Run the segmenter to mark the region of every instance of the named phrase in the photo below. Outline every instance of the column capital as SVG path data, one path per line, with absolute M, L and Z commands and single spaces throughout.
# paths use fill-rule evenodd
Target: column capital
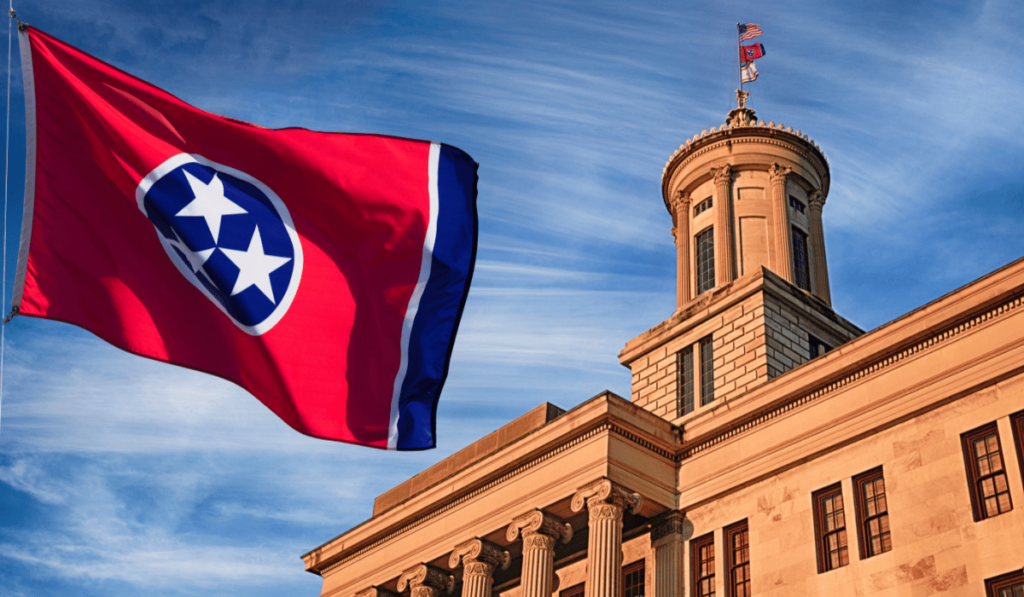
M 479 538 L 474 538 L 455 547 L 449 559 L 449 567 L 454 568 L 458 567 L 461 559 L 465 568 L 474 563 L 482 563 L 494 568 L 499 567 L 503 570 L 507 569 L 511 560 L 509 552 L 490 542 Z
M 674 534 L 682 535 L 684 531 L 684 523 L 685 515 L 682 511 L 676 510 L 672 510 L 664 513 L 655 518 L 652 522 L 651 537 L 652 542 Z
M 586 485 L 579 489 L 572 499 L 571 508 L 573 512 L 581 512 L 585 506 L 590 510 L 600 504 L 613 506 L 622 511 L 628 510 L 634 514 L 638 512 L 642 504 L 642 498 L 638 493 L 632 492 L 623 486 L 613 482 L 605 477 Z
M 540 509 L 536 509 L 519 516 L 514 519 L 508 528 L 506 538 L 510 541 L 515 541 L 521 533 L 525 541 L 527 535 L 539 534 L 556 539 L 561 539 L 563 543 L 567 543 L 573 537 L 573 531 L 571 525 L 552 515 Z
M 812 209 L 816 209 L 820 211 L 823 207 L 826 201 L 824 194 L 819 190 L 815 190 L 810 194 L 809 199 L 809 205 Z
M 399 594 L 382 587 L 374 585 L 367 589 L 360 591 L 355 594 L 355 597 L 399 597 Z
M 408 586 L 411 590 L 411 597 L 439 597 L 442 593 L 450 594 L 454 587 L 455 581 L 454 576 L 439 568 L 423 563 L 406 570 L 399 576 L 397 589 L 401 592 L 405 591 Z
M 714 180 L 715 185 L 720 185 L 729 183 L 731 180 L 732 170 L 731 165 L 727 164 L 718 168 L 711 168 L 711 170 Z
M 690 194 L 681 190 L 677 192 L 676 196 L 672 198 L 670 202 L 673 209 L 677 212 L 681 210 L 685 211 L 689 206 L 691 199 Z
M 770 182 L 775 183 L 785 182 L 788 175 L 792 170 L 792 168 L 783 166 L 777 163 L 773 163 L 769 169 Z

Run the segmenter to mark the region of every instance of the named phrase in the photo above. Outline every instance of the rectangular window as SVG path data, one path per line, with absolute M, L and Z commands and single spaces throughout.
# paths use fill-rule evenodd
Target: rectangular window
M 638 561 L 623 568 L 623 597 L 644 597 L 645 593 L 645 564 L 643 560 Z
M 819 573 L 829 571 L 847 565 L 849 561 L 845 523 L 845 514 L 840 483 L 829 487 L 814 493 L 813 498 Z
M 1024 411 L 1011 415 L 1010 419 L 1014 437 L 1014 441 L 1021 473 L 1024 474 Z
M 729 575 L 727 583 L 727 597 L 750 597 L 749 535 L 747 521 L 745 520 L 724 529 L 724 539 L 726 547 L 726 568 Z
M 580 583 L 559 592 L 559 597 L 584 597 L 585 589 L 585 583 Z
M 882 467 L 862 474 L 853 479 L 853 483 L 856 494 L 856 512 L 858 524 L 861 557 L 866 558 L 886 552 L 891 551 L 892 547 Z
M 708 198 L 703 201 L 697 204 L 694 208 L 693 215 L 695 217 L 713 206 L 712 198 Z
M 790 207 L 796 211 L 800 213 L 805 213 L 805 204 L 795 197 L 790 195 L 789 200 Z
M 1024 597 L 1024 570 L 1017 571 L 986 580 L 986 597 Z
M 696 249 L 695 255 L 696 259 L 696 267 L 697 295 L 709 290 L 715 286 L 714 244 L 713 227 L 709 227 L 696 235 L 695 239 Z
M 714 534 L 709 534 L 691 541 L 691 582 L 692 588 L 691 592 L 694 597 L 714 597 L 715 591 Z
M 677 354 L 677 417 L 694 411 L 694 381 L 693 346 L 688 346 Z
M 794 226 L 792 229 L 793 261 L 795 286 L 810 292 L 809 275 L 807 253 L 807 234 Z
M 829 346 L 821 340 L 812 335 L 809 335 L 809 358 L 813 359 L 824 354 L 833 348 Z
M 974 519 L 978 521 L 1010 511 L 1012 507 L 996 422 L 966 433 L 961 436 L 970 489 Z
M 700 371 L 701 397 L 701 405 L 704 406 L 714 401 L 714 388 L 713 361 L 714 359 L 712 341 L 712 336 L 707 336 L 699 341 Z

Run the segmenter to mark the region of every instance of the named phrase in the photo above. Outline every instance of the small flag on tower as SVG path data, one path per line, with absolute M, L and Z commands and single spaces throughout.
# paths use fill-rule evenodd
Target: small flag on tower
M 743 65 L 741 69 L 741 78 L 742 82 L 751 82 L 757 80 L 758 72 L 754 62 L 750 62 Z
M 763 44 L 753 44 L 746 46 L 741 46 L 740 51 L 740 59 L 741 63 L 746 63 L 763 57 L 766 53 Z
M 758 24 L 746 24 L 738 25 L 739 41 L 747 41 L 763 34 L 763 33 L 760 29 Z

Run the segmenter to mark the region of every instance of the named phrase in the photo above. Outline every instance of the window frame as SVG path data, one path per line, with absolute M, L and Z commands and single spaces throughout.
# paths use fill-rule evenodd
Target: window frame
M 1010 588 L 1017 583 L 1024 584 L 1024 568 L 992 578 L 986 579 L 985 583 L 986 597 L 1000 597 L 999 591 L 1003 589 Z
M 793 281 L 794 285 L 803 290 L 810 292 L 811 288 L 809 255 L 808 242 L 809 235 L 799 227 L 791 224 L 791 237 L 793 268 Z
M 725 583 L 726 591 L 726 597 L 748 597 L 752 594 L 751 590 L 750 555 L 750 542 L 748 521 L 745 519 L 726 527 L 723 531 L 723 537 L 725 561 L 725 571 L 728 576 Z M 745 535 L 746 541 L 745 545 L 746 555 L 746 561 L 737 563 L 733 539 L 741 534 Z M 737 591 L 735 570 L 741 566 L 745 567 L 745 580 L 746 590 L 741 593 Z
M 622 568 L 622 597 L 630 597 L 627 593 L 627 577 L 631 574 L 639 572 L 640 597 L 644 597 L 646 588 L 645 584 L 646 580 L 645 573 L 645 562 L 644 558 L 627 565 Z
M 694 234 L 694 274 L 696 294 L 700 295 L 715 288 L 715 278 L 716 274 L 715 265 L 714 226 L 710 226 Z M 708 254 L 702 257 L 701 247 L 706 245 Z M 702 264 L 707 265 L 702 270 Z
M 816 491 L 812 494 L 815 534 L 816 556 L 819 574 L 831 571 L 849 565 L 850 561 L 849 552 L 849 540 L 846 523 L 846 507 L 840 482 L 834 484 Z M 837 497 L 842 501 L 842 527 L 829 531 L 825 529 L 823 512 L 825 499 Z M 843 543 L 838 549 L 837 554 L 846 549 L 846 563 L 841 563 L 834 567 L 831 566 L 826 539 L 830 534 L 841 534 Z
M 994 421 L 961 434 L 961 444 L 965 465 L 974 521 L 979 522 L 1012 511 L 1012 498 L 1009 488 L 1009 479 L 1007 474 L 1005 452 L 1002 448 L 997 422 Z M 1007 510 L 988 515 L 984 507 L 984 498 L 979 486 L 985 477 L 994 478 L 999 474 L 982 475 L 977 467 L 977 457 L 974 450 L 974 443 L 978 440 L 987 437 L 994 434 L 1002 468 L 1000 472 L 1005 478 L 1007 500 L 1009 504 Z M 997 503 L 999 494 L 997 490 Z
M 695 391 L 694 345 L 691 344 L 678 351 L 676 360 L 677 374 L 677 389 L 676 416 L 683 416 L 696 410 Z
M 833 348 L 819 338 L 812 334 L 808 334 L 808 349 L 809 359 L 813 359 L 823 355 L 833 349 Z
M 1018 469 L 1022 477 L 1024 477 L 1024 410 L 1010 415 L 1010 419 L 1018 463 Z
M 715 575 L 715 564 L 714 531 L 690 541 L 690 567 L 691 595 L 694 597 L 714 597 L 716 580 Z M 701 558 L 700 555 L 702 548 L 709 548 L 710 558 L 708 561 L 710 565 L 710 574 L 703 576 L 700 575 Z M 711 589 L 710 593 L 705 593 L 700 591 L 701 581 L 708 580 Z
M 886 553 L 892 550 L 892 536 L 887 507 L 888 497 L 885 489 L 883 467 L 879 466 L 854 477 L 853 484 L 855 495 L 855 513 L 858 533 L 859 553 L 861 559 L 865 559 Z M 889 534 L 889 548 L 885 550 L 885 545 L 883 541 L 881 551 L 872 554 L 871 543 L 871 534 L 868 528 L 872 519 L 886 519 L 888 531 L 881 535 Z M 868 516 L 867 500 L 864 490 L 868 484 L 879 480 L 882 482 L 882 498 L 885 508 L 883 512 Z
M 798 212 L 802 214 L 806 214 L 806 206 L 803 201 L 792 195 L 789 195 L 789 204 L 791 208 Z
M 695 218 L 709 209 L 713 207 L 713 197 L 709 197 L 696 204 L 693 209 L 693 217 Z
M 696 344 L 699 354 L 700 406 L 703 407 L 708 405 L 715 401 L 714 384 L 714 362 L 713 335 L 709 335 L 700 339 Z

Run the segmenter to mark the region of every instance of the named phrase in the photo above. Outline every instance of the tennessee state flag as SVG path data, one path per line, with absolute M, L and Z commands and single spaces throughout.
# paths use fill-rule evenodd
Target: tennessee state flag
M 296 128 L 272 130 L 204 112 L 30 26 L 20 31 L 25 87 L 28 146 L 23 227 L 13 306 L 20 314 L 72 323 L 131 353 L 217 375 L 244 387 L 294 429 L 315 437 L 400 451 L 435 447 L 436 410 L 473 271 L 476 246 L 476 163 L 460 150 L 440 144 L 392 137 L 317 132 Z
M 740 47 L 741 54 L 740 59 L 741 63 L 749 62 L 760 58 L 765 55 L 765 50 L 763 44 L 757 44 L 745 45 Z

